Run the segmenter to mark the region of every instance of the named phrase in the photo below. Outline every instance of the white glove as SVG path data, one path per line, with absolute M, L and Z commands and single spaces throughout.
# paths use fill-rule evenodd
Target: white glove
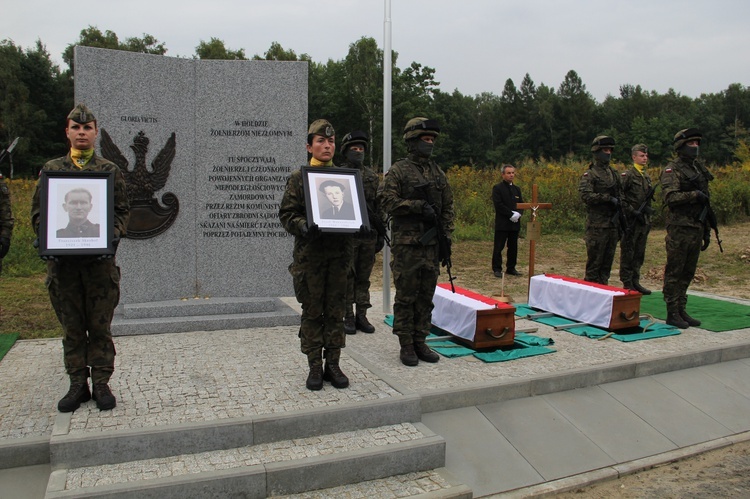
M 518 212 L 513 210 L 512 215 L 510 218 L 511 222 L 515 223 L 518 222 L 521 217 L 521 214 Z

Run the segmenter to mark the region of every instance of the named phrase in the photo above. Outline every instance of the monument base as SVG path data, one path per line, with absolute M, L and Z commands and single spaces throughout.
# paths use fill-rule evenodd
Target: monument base
M 160 301 L 145 303 L 121 304 L 116 310 L 111 329 L 114 336 L 224 330 L 281 326 L 299 325 L 300 315 L 278 298 L 221 297 L 217 298 Z

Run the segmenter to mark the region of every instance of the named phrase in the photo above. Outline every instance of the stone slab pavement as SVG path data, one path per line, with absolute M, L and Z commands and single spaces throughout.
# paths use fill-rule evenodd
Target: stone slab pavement
M 341 367 L 351 380 L 350 388 L 338 391 L 327 384 L 319 393 L 304 388 L 307 371 L 306 358 L 298 351 L 297 326 L 117 337 L 116 372 L 110 384 L 119 401 L 114 411 L 99 412 L 92 401 L 84 405 L 71 416 L 68 433 L 84 435 L 103 431 L 150 429 L 169 424 L 226 420 L 231 418 L 285 413 L 416 394 L 422 398 L 423 423 L 447 440 L 447 467 L 478 496 L 551 482 L 669 451 L 711 441 L 720 442 L 749 430 L 750 419 L 739 417 L 750 409 L 749 381 L 750 327 L 718 334 L 692 327 L 675 336 L 629 343 L 609 339 L 599 342 L 526 320 L 517 320 L 517 328 L 538 327 L 537 335 L 553 338 L 556 353 L 489 365 L 469 356 L 406 368 L 398 361 L 398 341 L 385 323 L 380 291 L 375 290 L 369 317 L 377 332 L 348 336 Z M 67 390 L 60 339 L 19 341 L 0 363 L 0 445 L 51 436 L 57 417 L 56 402 Z M 474 479 L 473 474 L 487 476 L 480 465 L 501 457 L 509 473 L 494 472 L 492 481 Z M 696 436 L 690 424 L 703 424 L 704 431 Z M 297 309 L 293 298 L 284 300 Z M 617 427 L 604 424 L 616 420 Z

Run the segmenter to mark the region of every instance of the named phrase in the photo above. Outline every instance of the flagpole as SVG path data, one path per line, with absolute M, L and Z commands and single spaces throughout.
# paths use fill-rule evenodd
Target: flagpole
M 385 0 L 384 3 L 385 10 L 384 15 L 384 39 L 383 82 L 383 170 L 384 174 L 388 172 L 391 164 L 391 147 L 392 117 L 391 110 L 392 104 L 391 100 L 392 92 L 392 61 L 391 38 L 391 0 Z M 390 264 L 390 248 L 386 244 L 383 250 L 383 309 L 384 313 L 391 313 Z

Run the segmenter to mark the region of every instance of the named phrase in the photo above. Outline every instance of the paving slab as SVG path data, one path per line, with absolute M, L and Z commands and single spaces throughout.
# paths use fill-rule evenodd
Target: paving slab
M 750 397 L 750 361 L 744 360 L 738 360 L 712 365 L 702 366 L 699 371 L 704 372 L 713 377 L 723 384 L 731 389 L 736 391 L 746 397 Z

